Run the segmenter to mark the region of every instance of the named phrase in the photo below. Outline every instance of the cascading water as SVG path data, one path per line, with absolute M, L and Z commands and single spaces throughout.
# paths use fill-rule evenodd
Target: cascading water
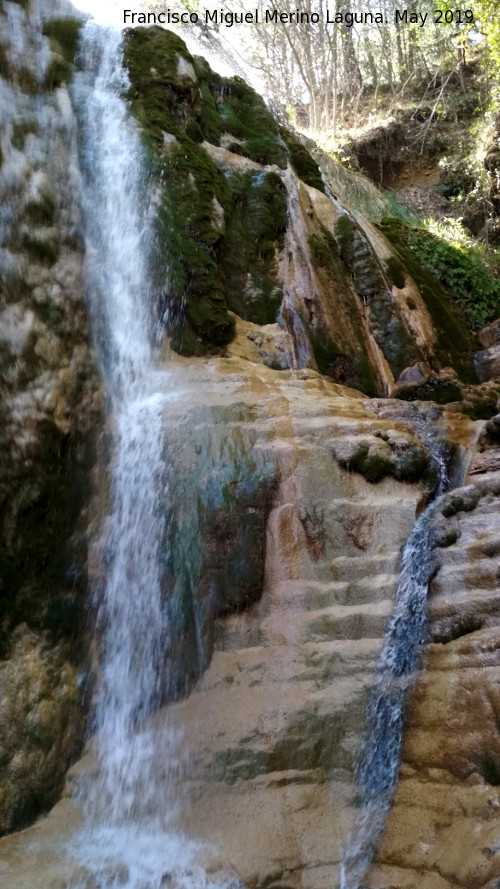
M 426 433 L 421 418 L 416 416 L 416 425 L 426 442 L 438 474 L 438 483 L 435 498 L 416 522 L 402 552 L 400 580 L 397 591 L 394 611 L 389 621 L 377 669 L 376 681 L 369 700 L 365 733 L 357 775 L 361 807 L 343 852 L 340 875 L 340 889 L 360 889 L 364 877 L 372 861 L 390 806 L 393 792 L 397 781 L 402 738 L 405 696 L 412 683 L 419 661 L 421 646 L 427 642 L 427 625 L 425 608 L 428 586 L 433 567 L 430 536 L 431 521 L 441 495 L 445 493 L 449 483 L 445 461 L 439 443 L 432 440 Z
M 84 72 L 75 79 L 74 96 L 82 131 L 83 201 L 86 242 L 86 276 L 93 328 L 116 431 L 112 486 L 111 531 L 107 546 L 108 573 L 104 591 L 95 605 L 101 652 L 95 710 L 97 774 L 88 780 L 82 795 L 86 826 L 70 852 L 79 858 L 99 889 L 119 885 L 137 889 L 158 889 L 173 880 L 176 886 L 192 889 L 234 883 L 209 881 L 202 869 L 192 864 L 196 845 L 174 831 L 167 782 L 158 781 L 154 754 L 162 760 L 164 774 L 168 769 L 171 741 L 168 730 L 151 732 L 146 720 L 159 706 L 164 685 L 163 666 L 168 634 L 162 603 L 159 551 L 164 531 L 158 496 L 165 496 L 167 475 L 162 456 L 162 414 L 172 389 L 167 374 L 155 371 L 152 352 L 151 291 L 151 260 L 152 226 L 148 224 L 148 194 L 139 133 L 130 118 L 122 95 L 128 81 L 122 64 L 121 33 L 88 23 L 82 32 L 81 55 Z

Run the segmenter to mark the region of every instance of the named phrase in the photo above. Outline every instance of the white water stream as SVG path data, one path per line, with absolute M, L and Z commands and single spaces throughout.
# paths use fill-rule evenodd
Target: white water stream
M 383 647 L 377 667 L 377 673 L 368 706 L 365 733 L 357 775 L 360 800 L 360 809 L 343 851 L 341 863 L 340 889 L 360 889 L 363 879 L 371 864 L 389 811 L 398 776 L 404 721 L 404 707 L 407 693 L 413 684 L 423 645 L 427 642 L 427 622 L 425 609 L 428 587 L 433 568 L 430 534 L 431 521 L 440 499 L 449 486 L 446 464 L 439 444 L 427 434 L 423 420 L 417 415 L 416 426 L 431 453 L 438 476 L 438 483 L 434 499 L 416 522 L 402 552 L 399 584 L 397 590 L 394 610 L 386 629 Z
M 103 889 L 120 885 L 129 889 L 158 889 L 167 885 L 182 889 L 235 885 L 229 882 L 209 880 L 202 868 L 193 862 L 198 846 L 175 830 L 175 813 L 169 798 L 168 776 L 173 738 L 167 728 L 152 732 L 147 719 L 161 704 L 168 633 L 163 607 L 160 570 L 164 530 L 160 503 L 168 494 L 168 474 L 163 460 L 162 418 L 174 384 L 168 374 L 154 370 L 151 277 L 152 225 L 147 221 L 150 201 L 139 133 L 122 96 L 128 82 L 122 62 L 121 33 L 89 23 L 84 27 L 81 48 L 82 74 L 77 76 L 73 92 L 81 127 L 87 289 L 95 339 L 108 395 L 111 419 L 116 431 L 112 475 L 111 531 L 107 545 L 107 580 L 95 606 L 100 653 L 99 677 L 94 712 L 97 767 L 81 794 L 86 825 L 69 853 L 85 866 L 86 877 L 72 885 L 86 887 L 90 871 L 92 888 Z M 159 781 L 154 758 L 162 760 L 167 778 Z

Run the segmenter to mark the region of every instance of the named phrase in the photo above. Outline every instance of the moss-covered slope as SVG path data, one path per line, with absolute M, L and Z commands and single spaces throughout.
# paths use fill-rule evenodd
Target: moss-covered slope
M 277 273 L 277 260 L 287 223 L 287 198 L 285 184 L 275 172 L 257 168 L 255 163 L 285 169 L 290 154 L 278 127 L 261 97 L 239 78 L 223 78 L 213 72 L 205 61 L 191 56 L 181 38 L 160 28 L 138 28 L 125 33 L 125 61 L 129 71 L 131 108 L 140 123 L 147 143 L 153 172 L 160 186 L 158 257 L 159 270 L 168 255 L 168 273 L 163 288 L 162 317 L 171 333 L 173 349 L 185 354 L 200 354 L 222 346 L 231 340 L 235 326 L 230 310 L 248 320 L 262 323 L 275 322 L 282 296 Z M 241 165 L 241 171 L 222 170 L 202 147 L 203 140 L 217 146 L 224 142 L 231 152 L 255 162 Z M 318 181 L 321 175 L 313 161 Z
M 383 219 L 378 232 L 329 201 L 320 171 L 308 148 L 296 136 L 277 124 L 261 97 L 240 78 L 225 78 L 213 72 L 206 61 L 190 54 L 181 38 L 159 27 L 133 29 L 125 32 L 124 57 L 130 76 L 129 101 L 144 135 L 153 180 L 158 188 L 156 288 L 159 295 L 159 315 L 175 350 L 183 354 L 207 354 L 225 347 L 234 338 L 234 314 L 259 325 L 280 321 L 294 339 L 299 327 L 303 341 L 302 363 L 309 362 L 327 375 L 373 395 L 390 391 L 404 370 L 425 362 L 437 376 L 444 367 L 452 367 L 462 383 L 476 382 L 472 360 L 474 344 L 466 319 L 451 295 L 424 266 L 409 239 L 410 230 L 397 220 Z M 405 287 L 409 279 L 420 306 L 413 306 Z M 300 181 L 291 179 L 290 166 Z
M 396 266 L 394 262 L 388 268 L 388 273 L 392 275 L 395 285 L 399 286 L 398 281 L 404 271 L 408 272 L 418 286 L 432 319 L 437 338 L 435 346 L 435 353 L 440 365 L 454 368 L 462 382 L 478 382 L 473 363 L 473 352 L 476 345 L 474 338 L 469 329 L 466 318 L 451 294 L 419 258 L 417 250 L 411 248 L 412 229 L 400 220 L 388 217 L 382 219 L 379 225 L 380 230 L 397 251 L 401 259 L 402 266 Z

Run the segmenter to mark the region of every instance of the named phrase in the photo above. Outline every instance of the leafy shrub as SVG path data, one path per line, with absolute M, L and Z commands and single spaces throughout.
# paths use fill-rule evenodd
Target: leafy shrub
M 422 262 L 452 294 L 465 315 L 469 324 L 472 329 L 479 329 L 500 314 L 500 281 L 494 278 L 479 248 L 473 246 L 459 225 L 440 227 L 429 223 L 430 229 L 412 228 L 409 234 L 408 244 Z

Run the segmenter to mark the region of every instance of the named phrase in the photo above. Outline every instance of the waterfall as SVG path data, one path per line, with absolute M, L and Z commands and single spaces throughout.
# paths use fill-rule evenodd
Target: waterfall
M 425 440 L 438 474 L 438 484 L 435 498 L 417 520 L 402 551 L 400 578 L 396 594 L 394 611 L 388 623 L 378 664 L 375 682 L 369 699 L 365 732 L 357 774 L 361 807 L 342 854 L 340 878 L 340 889 L 360 889 L 364 877 L 373 859 L 390 806 L 398 775 L 403 728 L 405 698 L 419 663 L 421 648 L 427 641 L 427 623 L 425 609 L 428 586 L 433 568 L 430 534 L 431 521 L 440 499 L 447 489 L 449 483 L 445 461 L 439 443 L 433 440 L 426 431 L 421 417 L 416 415 L 416 425 Z
M 83 206 L 86 247 L 86 281 L 95 342 L 108 395 L 111 422 L 115 429 L 111 484 L 111 530 L 106 548 L 107 579 L 94 604 L 100 652 L 94 719 L 97 774 L 89 776 L 81 796 L 86 825 L 70 851 L 83 863 L 97 889 L 118 885 L 136 889 L 157 889 L 168 884 L 184 889 L 236 885 L 226 882 L 213 883 L 192 860 L 198 846 L 176 832 L 166 775 L 172 746 L 170 732 L 150 728 L 148 719 L 161 703 L 168 633 L 162 599 L 160 567 L 165 528 L 158 500 L 167 496 L 168 474 L 162 455 L 162 420 L 173 386 L 169 375 L 154 370 L 151 278 L 153 229 L 149 211 L 152 202 L 138 129 L 130 117 L 123 94 L 129 82 L 123 66 L 121 33 L 89 23 L 84 27 L 80 52 L 83 71 L 76 78 L 73 94 L 81 129 Z

